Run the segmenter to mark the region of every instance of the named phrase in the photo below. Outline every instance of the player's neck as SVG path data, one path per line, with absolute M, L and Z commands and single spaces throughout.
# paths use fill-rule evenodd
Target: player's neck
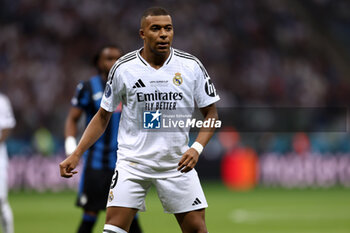
M 149 65 L 156 69 L 158 69 L 162 67 L 164 63 L 167 59 L 170 54 L 170 49 L 167 53 L 161 54 L 159 54 L 155 53 L 149 49 L 145 49 L 145 47 L 144 47 L 141 52 L 141 56 L 147 61 Z
M 105 82 L 107 82 L 108 78 L 108 73 L 101 72 L 101 73 L 98 74 L 103 78 L 101 79 Z

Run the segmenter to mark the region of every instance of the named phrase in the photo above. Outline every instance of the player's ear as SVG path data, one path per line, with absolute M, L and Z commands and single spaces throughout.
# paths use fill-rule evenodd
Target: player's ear
M 144 34 L 144 30 L 142 28 L 139 30 L 139 34 L 142 39 L 146 38 L 145 37 Z

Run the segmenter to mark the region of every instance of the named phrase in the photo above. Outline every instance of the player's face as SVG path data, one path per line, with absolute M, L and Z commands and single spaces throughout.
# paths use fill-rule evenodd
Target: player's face
M 174 33 L 173 28 L 171 17 L 168 15 L 163 15 L 159 16 L 148 16 L 143 19 L 140 31 L 140 35 L 144 42 L 144 46 L 151 50 L 154 54 L 165 54 L 169 53 L 173 38 Z
M 116 48 L 105 48 L 101 53 L 98 64 L 100 69 L 103 74 L 108 74 L 109 71 L 114 64 L 121 56 L 122 55 L 120 50 Z

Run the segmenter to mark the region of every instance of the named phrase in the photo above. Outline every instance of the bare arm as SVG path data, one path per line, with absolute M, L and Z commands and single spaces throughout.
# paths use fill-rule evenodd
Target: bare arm
M 68 178 L 73 176 L 77 171 L 73 171 L 77 166 L 82 155 L 87 149 L 95 143 L 104 132 L 113 113 L 100 108 L 92 119 L 89 124 L 85 130 L 79 143 L 77 147 L 71 155 L 66 159 L 60 163 L 60 172 L 62 177 Z
M 13 130 L 9 128 L 4 128 L 6 129 L 2 129 L 0 135 L 0 143 L 3 142 L 5 142 L 8 137 L 9 136 L 11 131 Z
M 78 122 L 81 117 L 83 113 L 83 110 L 79 108 L 75 107 L 71 107 L 71 108 L 66 119 L 65 126 L 65 150 L 66 156 L 70 155 L 76 148 L 77 146 L 76 137 L 78 129 Z
M 210 128 L 203 128 L 203 126 L 200 130 L 198 135 L 195 141 L 199 142 L 203 147 L 205 147 L 213 135 L 215 131 L 215 129 L 214 127 Z M 208 106 L 200 109 L 201 112 L 205 118 L 204 120 L 206 120 L 210 118 L 214 118 L 215 120 L 219 120 L 217 110 L 215 104 L 212 104 Z
M 95 115 L 90 122 L 85 130 L 79 143 L 74 153 L 72 154 L 77 154 L 80 158 L 83 153 L 91 146 L 97 141 L 104 132 L 106 128 L 113 113 L 107 111 L 100 107 L 98 111 Z
M 189 148 L 184 154 L 181 159 L 178 165 L 178 170 L 181 170 L 181 172 L 187 172 L 193 169 L 196 164 L 197 164 L 199 156 L 199 154 L 195 149 L 191 148 Z M 195 141 L 199 143 L 204 147 L 205 147 L 213 135 L 215 131 L 215 127 L 205 128 L 202 127 L 199 132 Z M 218 116 L 217 110 L 215 104 L 212 104 L 208 106 L 200 109 L 204 117 L 204 121 L 210 118 L 217 120 L 219 119 Z
M 77 128 L 78 122 L 81 117 L 83 113 L 83 110 L 79 108 L 75 107 L 71 107 L 65 122 L 65 137 L 71 136 L 75 137 L 77 134 Z

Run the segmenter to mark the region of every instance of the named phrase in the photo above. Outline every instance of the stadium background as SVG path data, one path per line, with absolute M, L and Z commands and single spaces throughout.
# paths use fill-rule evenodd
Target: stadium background
M 143 46 L 138 34 L 140 14 L 149 6 L 158 5 L 166 7 L 172 13 L 175 32 L 174 47 L 196 55 L 204 64 L 213 80 L 222 100 L 218 103 L 219 111 L 230 111 L 228 118 L 241 115 L 244 108 L 252 108 L 254 118 L 244 122 L 252 127 L 248 130 L 233 124 L 227 125 L 215 135 L 203 154 L 197 168 L 204 183 L 210 205 L 208 212 L 208 226 L 214 232 L 308 232 L 350 232 L 350 203 L 349 199 L 350 175 L 350 137 L 347 127 L 347 115 L 340 114 L 325 121 L 311 119 L 303 129 L 290 127 L 285 131 L 280 128 L 260 128 L 275 119 L 268 113 L 254 110 L 264 108 L 312 109 L 317 107 L 340 108 L 347 111 L 350 98 L 350 10 L 350 2 L 345 0 L 245 0 L 210 0 L 118 1 L 106 0 L 102 2 L 87 0 L 74 1 L 66 0 L 2 0 L 0 4 L 0 91 L 8 95 L 12 103 L 17 121 L 17 125 L 8 142 L 10 158 L 10 200 L 14 210 L 17 232 L 74 232 L 80 213 L 74 206 L 74 193 L 78 180 L 64 180 L 59 177 L 58 164 L 63 158 L 63 128 L 71 97 L 78 81 L 89 78 L 95 72 L 90 59 L 102 44 L 117 43 L 127 52 Z M 146 230 L 152 220 L 165 218 L 157 223 L 169 228 L 166 232 L 179 232 L 173 218 L 163 214 L 158 215 L 161 211 L 153 191 L 150 198 L 150 211 L 141 216 Z M 38 224 L 45 216 L 50 224 L 56 226 L 55 231 Z M 309 119 L 307 113 L 302 113 L 302 119 Z

